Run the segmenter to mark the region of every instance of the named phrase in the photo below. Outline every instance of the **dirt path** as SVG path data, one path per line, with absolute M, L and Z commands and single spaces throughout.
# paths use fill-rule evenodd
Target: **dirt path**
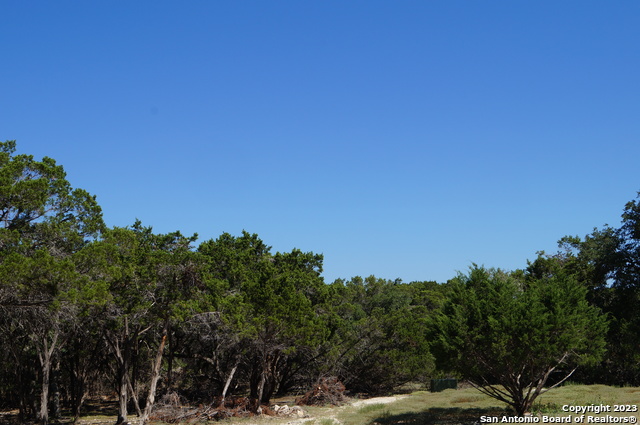
M 314 416 L 298 419 L 294 419 L 284 422 L 277 422 L 284 425 L 296 425 L 307 424 L 313 421 L 318 425 L 322 419 L 332 419 L 335 425 L 343 425 L 337 418 L 339 412 L 347 408 L 360 407 L 367 405 L 378 404 L 389 404 L 408 396 L 406 395 L 398 395 L 400 396 L 377 397 L 361 400 L 357 400 L 340 407 L 330 408 L 326 408 L 326 414 L 322 414 L 321 416 Z M 270 423 L 269 418 L 265 418 L 263 421 L 254 423 L 248 423 L 245 425 L 264 425 Z M 281 420 L 284 418 L 273 418 L 274 420 L 278 419 Z
M 408 397 L 405 395 L 400 395 L 396 396 L 382 397 L 378 397 L 367 399 L 359 400 L 349 404 L 354 407 L 355 407 L 373 404 L 386 404 L 394 402 L 403 398 Z

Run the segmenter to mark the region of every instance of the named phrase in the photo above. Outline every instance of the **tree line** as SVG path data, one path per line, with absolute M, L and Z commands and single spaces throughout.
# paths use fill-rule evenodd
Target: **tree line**
M 197 235 L 185 236 L 178 231 L 161 235 L 139 221 L 127 227 L 106 227 L 95 196 L 70 186 L 62 167 L 52 159 L 16 153 L 15 141 L 0 142 L 0 406 L 19 409 L 21 421 L 36 420 L 45 425 L 65 407 L 78 418 L 88 397 L 111 395 L 118 401 L 118 424 L 125 423 L 133 412 L 146 423 L 158 395 L 173 391 L 193 403 L 220 403 L 230 396 L 246 395 L 255 401 L 256 410 L 277 394 L 304 391 L 321 377 L 337 376 L 352 393 L 386 393 L 408 382 L 427 382 L 428 378 L 451 375 L 467 378 L 520 411 L 527 408 L 541 382 L 559 383 L 568 376 L 580 381 L 638 385 L 640 378 L 640 309 L 636 308 L 640 283 L 640 204 L 635 200 L 626 205 L 621 228 L 597 229 L 585 238 L 565 237 L 557 254 L 541 254 L 523 270 L 508 272 L 476 266 L 443 284 L 427 281 L 406 283 L 369 276 L 325 283 L 322 277 L 323 255 L 297 250 L 274 252 L 255 233 L 227 234 L 197 244 Z M 517 384 L 504 394 L 494 391 L 511 378 L 497 372 L 512 364 L 521 368 Z

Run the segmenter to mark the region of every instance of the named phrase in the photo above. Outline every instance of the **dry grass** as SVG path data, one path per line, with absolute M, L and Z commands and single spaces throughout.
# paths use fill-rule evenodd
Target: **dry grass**
M 382 425 L 409 424 L 419 425 L 456 424 L 471 424 L 478 423 L 481 416 L 498 417 L 500 421 L 503 416 L 514 416 L 505 404 L 488 397 L 473 388 L 462 390 L 448 390 L 438 393 L 416 392 L 410 397 L 388 406 L 388 413 L 384 415 L 357 418 L 353 417 L 346 418 L 345 425 L 363 425 L 378 424 Z M 572 413 L 561 410 L 564 405 L 575 406 L 604 405 L 609 406 L 628 405 L 640 410 L 640 388 L 618 388 L 601 385 L 569 385 L 549 391 L 538 399 L 532 413 L 542 420 L 544 416 L 561 416 L 566 417 Z M 601 418 L 605 415 L 618 416 L 632 416 L 636 419 L 640 417 L 639 413 L 619 412 L 612 411 L 598 414 L 591 413 L 587 414 Z M 572 414 L 572 423 L 577 423 L 573 418 L 580 415 Z
M 301 419 L 262 417 L 232 419 L 209 423 L 209 425 L 350 425 L 469 425 L 478 423 L 481 416 L 494 416 L 499 418 L 513 415 L 504 404 L 486 396 L 472 388 L 456 390 L 446 390 L 440 393 L 417 391 L 389 403 L 379 403 L 372 399 L 370 404 L 356 406 L 348 405 L 337 407 L 320 407 L 308 406 L 304 408 L 309 417 Z M 578 406 L 599 405 L 631 405 L 640 409 L 640 388 L 627 387 L 622 388 L 599 385 L 568 385 L 549 391 L 537 400 L 532 413 L 537 416 L 569 416 L 568 412 L 562 412 L 562 405 Z M 107 416 L 95 409 L 90 416 L 83 417 L 79 423 L 83 425 L 115 423 L 115 416 Z M 592 413 L 587 415 L 603 417 L 603 415 L 640 417 L 639 413 L 611 412 L 598 415 Z M 130 416 L 131 423 L 136 424 L 136 416 Z
M 415 392 L 408 397 L 383 406 L 377 406 L 372 410 L 353 409 L 345 408 L 335 413 L 336 419 L 344 425 L 393 425 L 400 424 L 423 425 L 442 425 L 473 424 L 478 423 L 481 416 L 500 417 L 513 415 L 506 405 L 487 396 L 472 388 L 457 390 L 446 390 L 440 393 Z M 569 416 L 568 412 L 562 412 L 562 405 L 579 406 L 587 406 L 592 404 L 617 405 L 632 405 L 640 409 L 640 388 L 619 388 L 600 385 L 585 386 L 581 385 L 569 385 L 547 392 L 537 400 L 533 413 L 539 417 L 546 416 Z M 593 416 L 602 416 L 608 414 L 612 416 L 629 416 L 640 417 L 638 413 L 611 412 Z

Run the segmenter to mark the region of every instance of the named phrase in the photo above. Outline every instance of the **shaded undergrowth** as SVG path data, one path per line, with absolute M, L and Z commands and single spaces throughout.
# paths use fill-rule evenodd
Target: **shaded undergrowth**
M 511 415 L 508 411 L 492 408 L 461 408 L 457 407 L 449 408 L 440 408 L 434 407 L 418 412 L 411 412 L 396 414 L 391 414 L 387 413 L 375 418 L 372 423 L 383 425 L 407 424 L 416 425 L 470 425 L 478 423 L 480 416 L 496 416 Z

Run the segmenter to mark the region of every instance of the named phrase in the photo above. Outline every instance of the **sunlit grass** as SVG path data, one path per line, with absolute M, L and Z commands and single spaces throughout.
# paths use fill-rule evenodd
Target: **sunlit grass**
M 336 416 L 346 425 L 373 425 L 410 424 L 414 425 L 429 424 L 472 424 L 478 421 L 481 416 L 510 416 L 514 414 L 506 404 L 489 397 L 472 388 L 457 390 L 446 390 L 440 393 L 416 392 L 405 398 L 384 406 L 384 412 L 377 414 L 377 410 L 363 412 L 346 409 Z M 570 385 L 551 390 L 539 397 L 535 405 L 532 413 L 539 416 L 543 415 L 552 416 L 556 415 L 567 416 L 571 413 L 562 411 L 564 405 L 577 406 L 600 405 L 634 405 L 640 407 L 640 388 L 620 388 L 601 385 Z M 638 413 L 608 412 L 613 416 L 633 416 L 638 417 Z
M 387 404 L 379 403 L 358 406 L 326 407 L 303 407 L 308 417 L 301 419 L 264 417 L 238 418 L 225 420 L 217 423 L 229 425 L 284 425 L 290 423 L 301 425 L 455 425 L 473 424 L 479 421 L 480 416 L 509 416 L 514 415 L 506 405 L 487 396 L 472 388 L 456 390 L 450 389 L 437 393 L 418 391 L 402 396 L 396 401 Z M 634 405 L 640 407 L 640 388 L 632 387 L 611 387 L 603 385 L 567 385 L 549 391 L 538 398 L 532 410 L 532 414 L 538 416 L 567 416 L 571 413 L 562 410 L 562 406 L 615 405 Z M 115 417 L 100 416 L 82 417 L 80 424 L 115 422 Z M 639 418 L 638 411 L 634 414 L 622 412 L 606 412 L 612 416 L 632 416 Z M 133 424 L 138 423 L 134 414 L 130 418 Z
M 376 412 L 385 408 L 385 404 L 379 403 L 374 403 L 376 404 L 371 404 L 361 407 L 358 411 L 359 414 L 365 414 L 373 412 Z

